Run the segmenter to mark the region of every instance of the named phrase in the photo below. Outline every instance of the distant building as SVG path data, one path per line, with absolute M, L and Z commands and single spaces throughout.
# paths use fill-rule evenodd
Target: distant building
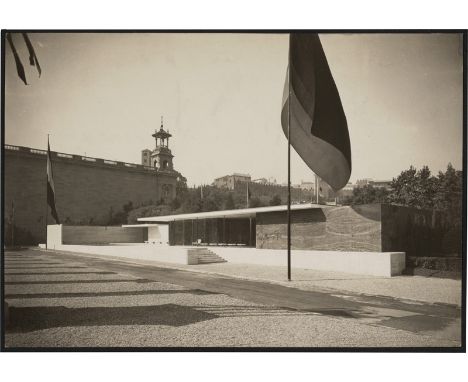
M 307 182 L 301 181 L 300 187 L 302 190 L 311 191 L 315 189 L 315 183 L 313 182 Z
M 384 188 L 388 190 L 391 188 L 391 182 L 393 181 L 387 180 L 375 180 L 377 181 L 372 181 L 372 186 L 376 188 Z
M 234 190 L 234 186 L 236 182 L 251 182 L 251 175 L 247 174 L 234 173 L 234 174 L 221 177 L 214 180 L 213 185 L 218 188 L 228 188 L 226 189 Z
M 368 185 L 369 185 L 372 180 L 373 179 L 368 178 L 364 178 L 362 179 L 358 179 L 356 182 L 356 187 L 362 187 Z
M 358 187 L 362 187 L 368 185 L 369 185 L 376 188 L 383 188 L 389 190 L 392 181 L 390 180 L 374 180 L 370 178 L 366 178 L 358 180 L 357 179 L 356 186 Z
M 261 178 L 253 180 L 254 183 L 263 184 L 269 184 L 269 183 L 268 179 L 264 178 Z

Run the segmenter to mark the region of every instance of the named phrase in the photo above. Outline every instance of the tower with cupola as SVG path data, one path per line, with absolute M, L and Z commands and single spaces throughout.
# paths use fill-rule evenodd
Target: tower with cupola
M 155 133 L 151 136 L 155 138 L 155 149 L 151 152 L 150 157 L 150 165 L 155 168 L 159 171 L 173 171 L 173 156 L 169 147 L 169 138 L 173 136 L 167 131 L 164 130 L 163 117 L 161 117 L 161 125 L 159 130 L 155 130 Z
M 161 124 L 159 130 L 157 128 L 152 136 L 155 140 L 155 147 L 153 150 L 147 149 L 142 150 L 141 155 L 141 161 L 142 165 L 155 171 L 157 188 L 157 201 L 162 199 L 167 201 L 176 197 L 176 188 L 177 182 L 186 182 L 186 179 L 178 172 L 174 169 L 173 162 L 174 156 L 169 148 L 169 140 L 172 136 L 169 131 L 164 129 L 164 124 L 163 117 L 161 117 Z

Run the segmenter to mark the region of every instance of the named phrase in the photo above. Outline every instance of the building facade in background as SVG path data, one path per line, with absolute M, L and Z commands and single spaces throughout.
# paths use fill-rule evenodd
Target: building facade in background
M 157 202 L 161 200 L 169 201 L 175 198 L 177 182 L 186 180 L 173 166 L 173 156 L 168 146 L 169 133 L 163 130 L 162 125 L 160 130 L 155 132 L 156 144 L 155 150 L 142 150 L 142 164 L 136 164 L 58 152 L 51 152 L 57 207 L 60 223 L 79 225 L 103 225 L 122 224 L 116 221 L 116 216 L 121 215 L 127 209 Z M 4 145 L 4 201 L 5 205 L 4 218 L 5 227 L 12 223 L 6 217 L 14 215 L 14 230 L 16 244 L 35 244 L 44 242 L 46 235 L 45 227 L 46 219 L 46 151 L 27 147 Z M 47 217 L 48 224 L 55 224 L 50 212 Z
M 214 186 L 220 188 L 226 188 L 232 190 L 234 190 L 235 184 L 237 182 L 251 182 L 251 176 L 248 174 L 233 173 L 235 174 L 229 175 L 228 175 L 218 178 L 215 179 L 213 183 Z

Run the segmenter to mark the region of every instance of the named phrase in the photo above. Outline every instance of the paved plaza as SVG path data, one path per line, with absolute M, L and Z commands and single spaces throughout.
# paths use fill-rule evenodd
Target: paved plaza
M 311 280 L 312 273 L 293 272 L 296 281 L 289 283 L 281 280 L 280 269 L 265 269 L 261 276 L 257 268 L 236 266 L 209 265 L 174 268 L 147 262 L 28 249 L 21 251 L 5 252 L 5 298 L 9 305 L 9 319 L 5 339 L 7 348 L 52 347 L 312 347 L 460 347 L 461 311 L 457 303 L 459 297 L 444 298 L 443 292 L 436 298 L 427 291 L 419 302 L 416 295 L 390 296 L 375 292 L 376 279 L 334 275 L 326 281 L 324 275 Z M 432 279 L 434 287 L 445 285 L 455 290 L 458 280 Z M 369 286 L 360 293 L 355 288 L 363 279 Z M 408 277 L 409 280 L 425 279 Z M 277 281 L 273 276 L 278 271 Z

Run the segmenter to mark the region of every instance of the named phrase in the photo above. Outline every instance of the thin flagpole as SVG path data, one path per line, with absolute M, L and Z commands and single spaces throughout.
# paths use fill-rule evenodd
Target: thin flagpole
M 289 34 L 289 40 L 288 63 L 288 161 L 288 197 L 287 220 L 287 251 L 288 273 L 288 281 L 291 281 L 291 176 L 290 153 L 291 149 L 290 140 L 291 130 L 290 126 L 290 122 L 291 86 L 291 34 Z
M 15 215 L 14 200 L 12 200 L 12 206 L 11 223 L 11 233 L 12 247 L 14 247 L 14 225 Z
M 46 238 L 45 245 L 46 251 L 47 249 L 47 236 L 48 216 L 48 170 L 47 163 L 49 160 L 49 134 L 47 134 L 47 151 L 46 170 L 46 199 L 45 226 Z

